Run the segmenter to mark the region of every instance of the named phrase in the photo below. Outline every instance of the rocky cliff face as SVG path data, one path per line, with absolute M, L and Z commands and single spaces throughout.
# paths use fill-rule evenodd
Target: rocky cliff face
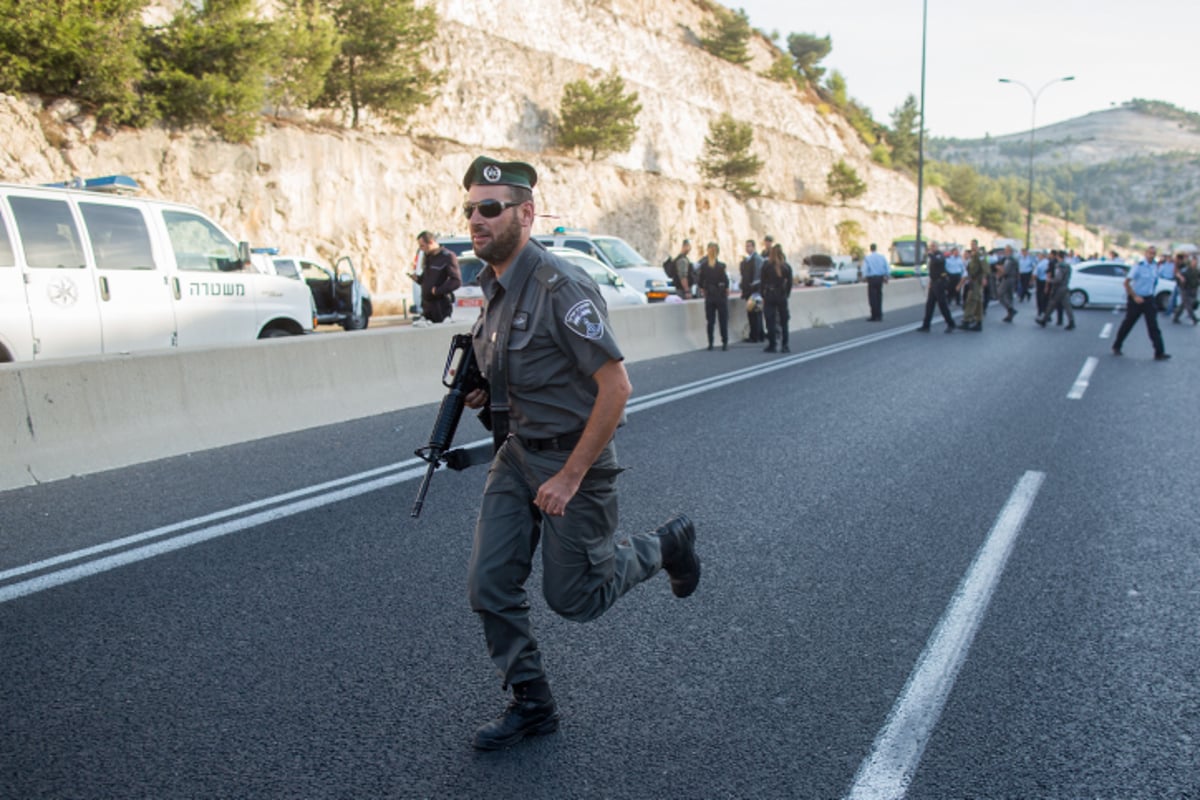
M 402 134 L 380 128 L 351 131 L 320 117 L 264 122 L 262 134 L 248 145 L 230 145 L 201 130 L 173 131 L 161 128 L 105 134 L 65 103 L 45 110 L 26 100 L 0 96 L 0 134 L 8 145 L 0 156 L 0 180 L 32 183 L 117 173 L 133 176 L 149 195 L 191 203 L 215 217 L 237 237 L 328 260 L 350 254 L 366 275 L 381 307 L 411 296 L 407 273 L 420 230 L 465 233 L 458 209 L 463 197 L 460 177 L 476 154 L 530 160 L 539 170 L 537 233 L 561 224 L 623 236 L 655 264 L 683 238 L 719 242 L 729 261 L 737 261 L 742 240 L 772 233 L 795 261 L 813 249 L 837 250 L 836 224 L 855 219 L 882 250 L 893 236 L 915 232 L 915 182 L 870 162 L 867 150 L 847 123 L 814 100 L 758 75 L 771 61 L 768 42 L 753 41 L 755 61 L 748 69 L 718 60 L 694 45 L 707 10 L 697 0 L 435 0 L 442 22 L 432 55 L 447 77 L 438 97 Z M 553 149 L 551 127 L 565 83 L 582 78 L 594 80 L 615 68 L 640 98 L 640 131 L 630 151 L 592 164 Z M 697 167 L 710 121 L 725 112 L 756 124 L 754 149 L 766 164 L 758 180 L 765 196 L 744 201 L 703 185 Z M 827 196 L 824 176 L 839 158 L 851 163 L 868 186 L 867 194 L 843 208 Z M 930 238 L 991 241 L 995 234 L 963 226 L 923 225 Z M 930 190 L 923 201 L 926 212 L 942 205 L 941 193 Z

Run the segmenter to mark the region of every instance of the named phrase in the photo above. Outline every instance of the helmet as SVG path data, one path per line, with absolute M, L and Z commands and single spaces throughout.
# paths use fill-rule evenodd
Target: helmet
M 763 300 L 761 294 L 757 293 L 753 293 L 746 301 L 746 308 L 747 312 L 753 312 L 761 310 L 763 305 Z

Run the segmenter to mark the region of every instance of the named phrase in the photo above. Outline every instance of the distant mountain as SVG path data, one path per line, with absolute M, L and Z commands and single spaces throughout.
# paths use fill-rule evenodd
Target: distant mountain
M 1034 139 L 1035 209 L 1129 233 L 1131 241 L 1165 244 L 1174 241 L 1200 242 L 1200 115 L 1159 101 L 1133 100 L 1118 107 L 1036 129 Z M 1027 132 L 973 140 L 933 138 L 926 146 L 930 159 L 971 165 L 987 176 L 1013 175 L 1027 180 L 1029 169 L 1029 136 Z

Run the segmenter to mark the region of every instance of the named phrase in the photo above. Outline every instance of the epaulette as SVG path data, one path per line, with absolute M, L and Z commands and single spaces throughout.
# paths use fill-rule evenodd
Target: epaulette
M 551 260 L 542 260 L 532 276 L 541 283 L 546 290 L 551 292 L 556 291 L 562 286 L 568 283 L 568 278 L 556 264 Z

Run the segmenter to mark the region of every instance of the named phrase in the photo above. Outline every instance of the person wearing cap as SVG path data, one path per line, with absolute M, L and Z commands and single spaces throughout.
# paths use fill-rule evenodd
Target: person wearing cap
M 471 391 L 464 400 L 470 408 L 489 407 L 496 447 L 485 485 L 468 570 L 468 601 L 482 622 L 488 652 L 506 688 L 512 687 L 513 697 L 501 715 L 475 732 L 473 743 L 477 749 L 494 750 L 558 729 L 559 717 L 532 629 L 525 586 L 539 542 L 542 550 L 543 596 L 557 614 L 580 623 L 597 618 L 634 586 L 665 569 L 674 595 L 685 598 L 695 590 L 701 577 L 693 524 L 685 515 L 676 515 L 655 531 L 615 540 L 619 464 L 613 438 L 632 390 L 598 287 L 585 271 L 552 254 L 529 236 L 536 213 L 532 192 L 538 177 L 533 167 L 523 162 L 500 162 L 482 155 L 471 164 L 462 183 L 468 194 L 464 209 L 475 254 L 487 264 L 478 277 L 485 304 L 472 330 L 474 353 L 488 388 Z

